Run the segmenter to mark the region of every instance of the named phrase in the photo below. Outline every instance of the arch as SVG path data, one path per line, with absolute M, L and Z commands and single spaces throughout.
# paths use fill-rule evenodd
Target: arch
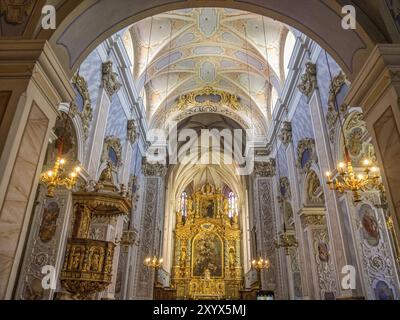
M 149 126 L 151 128 L 166 128 L 169 123 L 174 122 L 178 125 L 194 115 L 198 115 L 207 114 L 211 116 L 214 115 L 219 115 L 230 119 L 238 124 L 238 128 L 245 130 L 249 130 L 254 129 L 254 135 L 267 137 L 268 127 L 264 117 L 258 116 L 256 114 L 250 115 L 245 112 L 238 112 L 223 106 L 217 108 L 211 107 L 194 107 L 181 111 L 174 112 L 166 115 L 161 112 L 153 118 Z
M 153 15 L 173 10 L 197 7 L 220 7 L 244 10 L 260 14 L 277 20 L 296 28 L 317 42 L 331 54 L 350 78 L 354 77 L 361 67 L 376 43 L 385 42 L 385 38 L 373 22 L 360 10 L 358 12 L 357 27 L 354 31 L 341 28 L 342 14 L 342 6 L 339 1 L 332 0 L 328 1 L 312 0 L 305 2 L 288 0 L 274 1 L 260 1 L 256 0 L 238 1 L 209 0 L 197 1 L 153 0 L 139 2 L 133 7 L 131 0 L 96 0 L 82 2 L 76 6 L 72 12 L 66 16 L 52 36 L 50 40 L 56 53 L 60 58 L 66 70 L 72 74 L 87 55 L 103 41 L 118 31 L 131 24 Z M 94 20 L 100 22 L 95 24 L 87 22 Z M 331 32 L 333 27 L 336 32 Z
M 77 147 L 77 156 L 75 160 L 82 164 L 84 163 L 85 149 L 85 136 L 82 122 L 80 117 L 74 116 L 72 112 L 71 114 L 69 111 L 71 107 L 70 104 L 65 103 L 61 103 L 59 106 L 59 111 L 67 115 L 69 114 L 69 121 L 72 123 L 74 131 L 75 131 Z
M 172 251 L 174 247 L 173 242 L 173 232 L 176 222 L 176 214 L 177 203 L 183 191 L 195 180 L 195 176 L 201 174 L 201 171 L 210 166 L 204 165 L 182 164 L 177 164 L 169 168 L 167 175 L 166 199 L 172 200 L 165 203 L 164 221 L 163 249 L 162 254 L 164 261 L 164 267 L 168 270 L 171 268 L 173 259 Z M 245 221 L 248 217 L 249 211 L 247 200 L 246 188 L 248 177 L 238 176 L 235 164 L 229 165 L 223 164 L 220 166 L 216 166 L 215 169 L 225 183 L 237 197 L 238 211 L 240 212 L 239 219 L 242 229 L 242 247 L 249 245 L 250 239 L 249 230 L 245 227 L 249 224 Z M 247 267 L 245 262 L 244 267 Z

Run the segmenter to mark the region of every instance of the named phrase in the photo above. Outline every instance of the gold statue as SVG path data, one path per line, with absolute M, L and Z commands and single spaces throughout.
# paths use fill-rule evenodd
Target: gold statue
M 182 251 L 180 257 L 179 264 L 181 269 L 184 269 L 186 266 L 186 261 L 187 257 L 186 248 L 184 247 L 183 246 Z
M 235 251 L 233 247 L 232 246 L 229 250 L 229 267 L 230 269 L 234 269 L 236 265 L 236 262 Z
M 72 264 L 72 269 L 78 270 L 79 268 L 79 266 L 81 258 L 81 254 L 80 250 L 75 250 L 73 254 L 72 255 L 72 260 L 71 258 Z M 78 249 L 77 247 L 76 249 Z
M 112 166 L 110 162 L 111 161 L 107 161 L 106 167 L 101 174 L 99 180 L 99 182 L 104 183 L 109 183 L 113 184 L 112 170 Z
M 106 273 L 111 273 L 112 269 L 112 265 L 113 261 L 112 260 L 113 254 L 113 250 L 110 246 L 107 250 L 106 261 L 104 269 L 105 274 Z
M 94 250 L 91 257 L 90 258 L 89 264 L 90 266 L 90 271 L 97 272 L 99 271 L 100 256 L 96 249 Z

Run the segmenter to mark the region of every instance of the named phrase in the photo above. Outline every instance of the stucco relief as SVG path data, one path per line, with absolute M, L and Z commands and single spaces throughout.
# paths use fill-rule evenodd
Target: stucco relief
M 325 228 L 313 229 L 313 244 L 315 259 L 316 264 L 317 268 L 318 279 L 321 299 L 324 299 L 328 295 L 334 294 L 336 296 L 337 292 L 337 288 L 334 274 L 335 270 L 331 256 L 329 240 L 328 231 L 325 226 Z
M 281 291 L 279 279 L 279 275 L 280 269 L 279 262 L 276 256 L 275 239 L 276 229 L 275 231 L 274 204 L 273 194 L 271 183 L 268 179 L 259 179 L 257 184 L 258 192 L 258 196 L 262 233 L 262 241 L 263 255 L 271 261 L 271 268 L 265 273 L 266 277 L 266 284 L 269 289 L 272 289 L 279 293 Z
M 83 77 L 78 74 L 75 74 L 71 81 L 75 87 L 77 92 L 77 99 L 71 106 L 71 111 L 72 115 L 77 115 L 81 118 L 84 135 L 84 138 L 87 139 L 89 134 L 90 126 L 91 122 L 93 119 L 93 114 L 91 102 L 91 99 L 87 82 L 84 77 Z
M 311 170 L 306 179 L 306 188 L 305 192 L 306 200 L 306 204 L 311 205 L 317 205 L 315 206 L 323 205 L 325 201 L 324 198 L 323 188 L 322 188 L 320 180 L 318 176 L 315 172 L 316 171 Z
M 156 219 L 158 204 L 157 195 L 158 197 L 159 182 L 158 178 L 150 177 L 152 178 L 146 178 L 146 184 L 145 197 L 143 207 L 143 213 L 140 231 L 140 242 L 137 256 L 136 267 L 136 290 L 135 294 L 137 298 L 150 298 L 153 285 L 153 272 L 147 267 L 143 263 L 148 256 L 153 255 L 154 245 L 154 232 L 156 224 Z
M 111 97 L 121 88 L 122 84 L 118 81 L 117 77 L 117 73 L 113 71 L 113 63 L 112 61 L 108 61 L 102 64 L 102 82 L 105 89 L 110 98 Z
M 362 262 L 362 267 L 364 271 L 363 276 L 368 284 L 367 293 L 369 299 L 380 299 L 376 292 L 378 283 L 382 282 L 386 284 L 389 290 L 391 290 L 394 298 L 399 296 L 399 293 L 389 288 L 393 288 L 398 285 L 394 262 L 390 249 L 387 244 L 389 240 L 386 227 L 386 222 L 384 216 L 368 204 L 362 204 L 357 210 L 358 212 L 356 220 L 356 224 L 360 241 L 359 244 Z
M 298 87 L 299 91 L 308 97 L 310 97 L 313 91 L 317 86 L 317 68 L 316 64 L 310 63 L 311 62 L 307 63 L 306 62 L 306 66 L 304 74 L 301 77 L 300 83 L 299 83 Z
M 63 233 L 62 228 L 65 228 L 66 219 L 70 219 L 67 211 L 66 213 L 66 205 L 68 194 L 60 192 L 54 198 L 49 201 L 45 197 L 43 192 L 39 194 L 40 203 L 35 211 L 32 226 L 32 230 L 29 237 L 24 263 L 22 267 L 16 294 L 17 299 L 28 300 L 43 300 L 52 299 L 55 290 L 44 290 L 42 284 L 43 275 L 42 268 L 47 265 L 56 266 L 58 261 L 62 258 L 62 252 L 58 252 L 59 245 L 64 240 L 60 237 Z

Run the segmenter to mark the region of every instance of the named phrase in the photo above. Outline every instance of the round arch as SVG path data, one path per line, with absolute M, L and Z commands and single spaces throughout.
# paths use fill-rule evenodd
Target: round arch
M 164 216 L 164 237 L 162 254 L 164 261 L 164 265 L 167 271 L 172 267 L 174 244 L 173 246 L 174 236 L 173 238 L 176 221 L 176 211 L 180 195 L 196 176 L 200 175 L 202 170 L 207 170 L 207 165 L 196 165 L 190 164 L 177 164 L 168 169 L 167 179 L 166 198 L 171 200 L 166 202 Z M 238 175 L 234 164 L 228 165 L 223 164 L 214 168 L 214 173 L 219 175 L 220 179 L 233 191 L 238 198 L 240 216 L 239 216 L 242 232 L 242 248 L 248 248 L 250 244 L 250 236 L 248 233 L 248 221 L 246 221 L 249 214 L 246 189 L 248 177 Z M 251 260 L 245 251 L 243 254 L 244 262 Z M 244 263 L 245 268 L 249 266 Z
M 168 11 L 198 7 L 222 7 L 249 11 L 273 18 L 297 29 L 319 43 L 338 63 L 352 80 L 363 64 L 377 42 L 385 42 L 385 38 L 376 26 L 362 11 L 358 11 L 357 24 L 356 30 L 346 30 L 342 28 L 342 6 L 339 1 L 335 0 L 324 1 L 320 0 L 296 1 L 289 0 L 273 1 L 250 0 L 244 1 L 203 0 L 203 1 L 150 0 L 142 2 L 137 2 L 134 7 L 131 0 L 92 0 L 82 2 L 74 7 L 71 13 L 67 14 L 51 37 L 50 42 L 68 73 L 72 74 L 88 54 L 102 42 L 115 33 L 129 25 L 151 16 Z M 97 23 L 87 23 L 96 19 Z

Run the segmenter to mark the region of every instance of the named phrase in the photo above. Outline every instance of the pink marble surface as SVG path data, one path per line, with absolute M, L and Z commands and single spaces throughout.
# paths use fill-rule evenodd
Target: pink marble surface
M 29 199 L 32 193 L 35 185 L 35 177 L 38 163 L 48 127 L 49 120 L 36 105 L 33 105 L 23 134 L 20 146 L 6 193 L 4 202 L 0 212 L 0 298 L 4 297 L 12 267 L 17 248 L 21 235 L 22 226 L 25 218 Z

